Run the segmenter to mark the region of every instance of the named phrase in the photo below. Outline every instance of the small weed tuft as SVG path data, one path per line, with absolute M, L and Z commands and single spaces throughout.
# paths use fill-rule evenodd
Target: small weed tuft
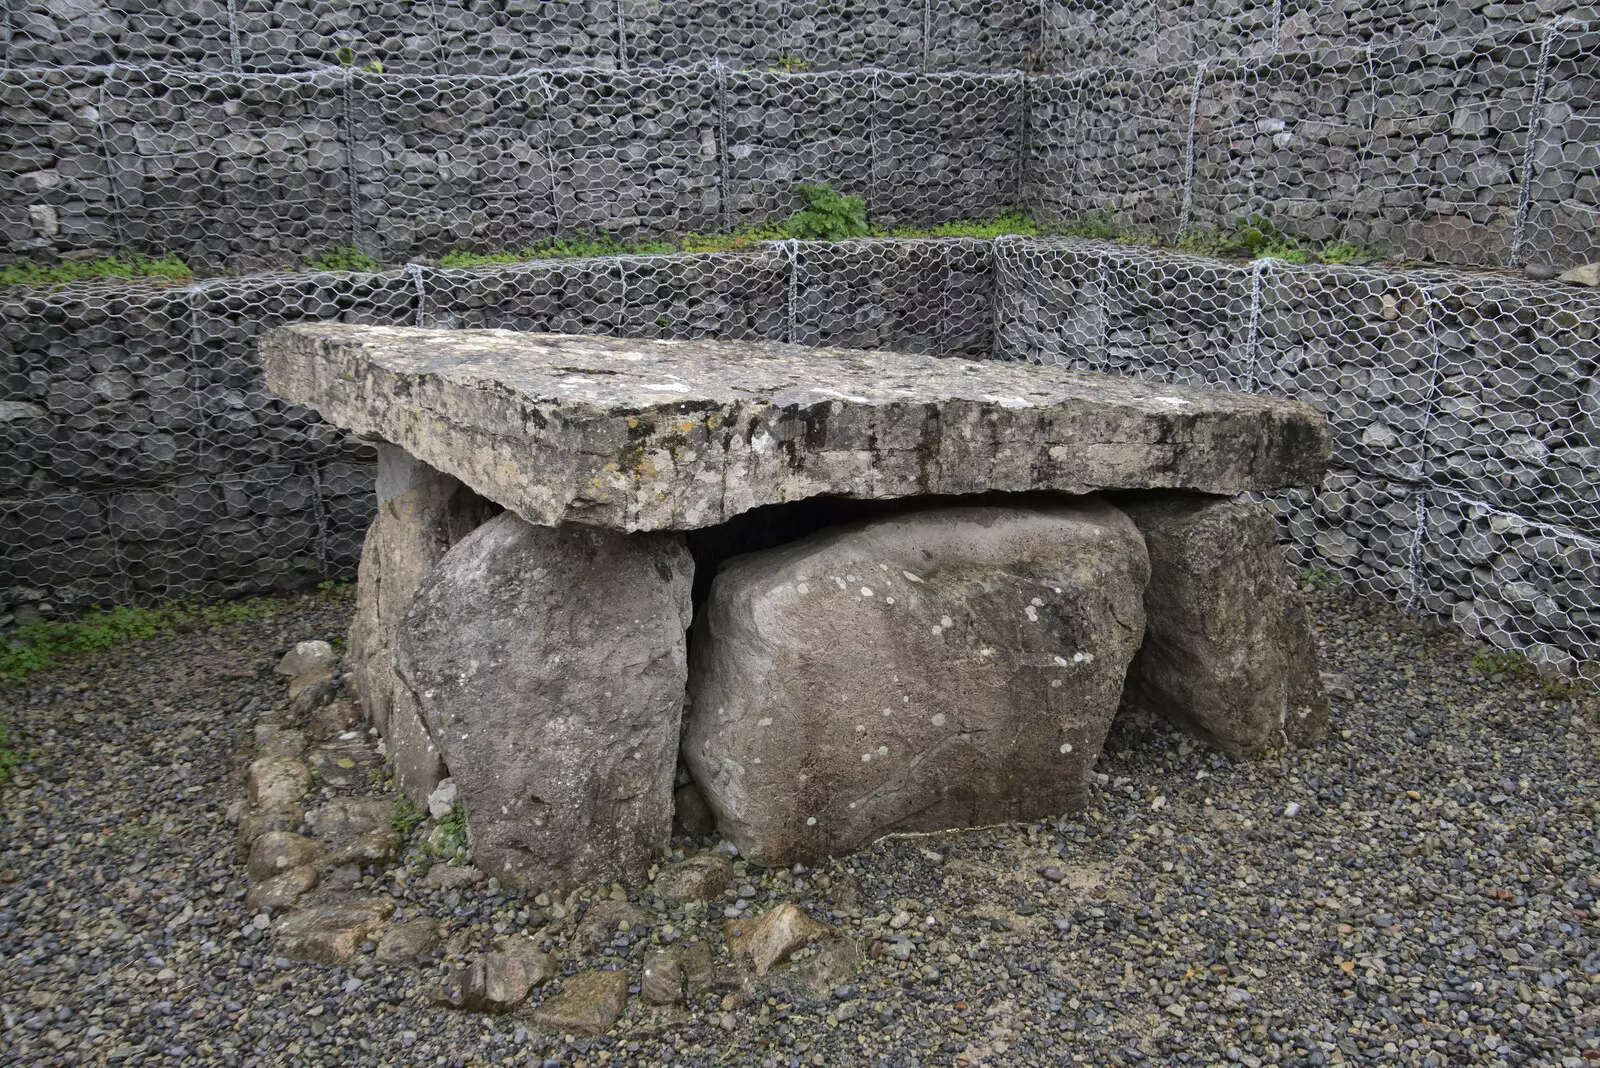
M 780 59 L 768 69 L 773 71 L 787 73 L 804 73 L 811 70 L 811 64 L 803 58 L 798 56 L 791 52 L 786 51 Z
M 1537 666 L 1522 653 L 1514 650 L 1487 649 L 1475 652 L 1471 659 L 1471 666 L 1479 674 L 1491 680 L 1537 684 L 1551 700 L 1564 700 L 1577 698 L 1586 692 L 1580 684 L 1542 673 Z
M 447 816 L 441 820 L 430 835 L 424 850 L 441 861 L 457 864 L 465 864 L 469 858 L 468 844 L 469 840 L 465 810 L 458 801 Z
M 427 813 L 412 802 L 409 797 L 402 794 L 397 798 L 394 814 L 391 818 L 391 828 L 404 838 L 409 838 L 413 831 L 427 819 Z
M 991 239 L 1003 236 L 1032 236 L 1045 232 L 1043 227 L 1026 212 L 1019 210 L 1008 210 L 991 219 L 977 220 L 954 220 L 923 228 L 900 227 L 889 230 L 887 236 L 909 238 L 962 237 L 968 238 Z
M 793 189 L 805 206 L 791 216 L 782 226 L 784 236 L 802 240 L 840 241 L 869 236 L 870 232 L 865 201 L 861 197 L 841 194 L 828 185 L 801 183 Z
M 377 260 L 354 245 L 332 244 L 318 253 L 307 255 L 303 261 L 307 268 L 318 271 L 334 271 L 364 273 L 373 273 L 381 270 Z
M 155 258 L 138 253 L 120 252 L 98 260 L 66 261 L 55 264 L 43 264 L 31 261 L 19 261 L 0 268 L 0 284 L 29 285 L 49 285 L 112 279 L 151 279 L 167 282 L 180 283 L 192 280 L 193 272 L 180 256 L 169 252 Z
M 1302 573 L 1304 581 L 1314 589 L 1321 590 L 1326 590 L 1338 585 L 1340 580 L 1336 573 L 1331 572 L 1319 565 L 1313 565 L 1304 569 Z
M 1107 210 L 1098 210 L 1085 213 L 1063 226 L 1061 233 L 1065 235 L 1092 239 L 1109 240 L 1117 240 L 1123 236 L 1123 228 L 1114 212 Z

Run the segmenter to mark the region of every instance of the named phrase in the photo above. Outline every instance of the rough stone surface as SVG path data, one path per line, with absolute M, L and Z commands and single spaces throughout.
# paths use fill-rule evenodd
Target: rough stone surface
M 1004 508 L 939 509 L 829 530 L 802 541 L 728 561 L 717 576 L 696 632 L 683 756 L 718 816 L 719 827 L 750 859 L 763 864 L 810 862 L 892 831 L 931 830 L 1061 814 L 1078 806 L 1121 694 L 1124 672 L 1144 630 L 1141 600 L 1149 571 L 1142 539 L 1123 513 L 1092 499 L 1027 510 Z
M 1326 730 L 1329 707 L 1318 672 L 1312 633 L 1301 595 L 1290 578 L 1271 513 L 1249 501 L 1163 493 L 1117 501 L 1145 536 L 1152 576 L 1145 593 L 1146 637 L 1128 672 L 1124 701 L 1166 719 L 1236 755 L 1317 741 Z
M 302 864 L 275 875 L 251 887 L 246 895 L 246 906 L 252 913 L 264 909 L 284 909 L 293 907 L 301 897 L 316 887 L 318 880 L 316 869 L 310 864 Z
M 723 893 L 733 876 L 732 864 L 726 857 L 715 853 L 703 853 L 664 868 L 658 875 L 655 884 L 656 890 L 669 902 L 679 903 L 714 900 Z
M 1320 483 L 1332 445 L 1323 415 L 1298 402 L 1025 365 L 872 352 L 803 348 L 767 342 L 645 341 L 488 331 L 442 331 L 320 323 L 279 328 L 262 338 L 261 353 L 270 388 L 342 427 L 381 437 L 533 522 L 550 526 L 569 521 L 630 531 L 704 528 L 757 506 L 822 495 L 871 498 L 998 491 L 1181 488 L 1228 494 Z
M 255 880 L 264 880 L 301 865 L 314 863 L 325 855 L 325 847 L 313 840 L 291 831 L 273 830 L 259 835 L 252 844 L 248 860 L 249 875 Z
M 675 1004 L 683 1000 L 685 983 L 683 966 L 678 954 L 672 950 L 652 952 L 645 959 L 641 972 L 639 984 L 641 997 L 647 1002 L 658 1005 Z
M 275 947 L 283 956 L 329 965 L 345 964 L 354 956 L 362 943 L 373 938 L 394 909 L 394 902 L 381 898 L 371 898 L 324 905 L 290 913 L 275 925 Z
M 1588 263 L 1567 270 L 1559 276 L 1559 281 L 1570 284 L 1592 287 L 1600 287 L 1600 263 Z
M 422 960 L 431 954 L 439 941 L 439 922 L 435 919 L 423 916 L 395 923 L 385 929 L 376 944 L 375 957 L 381 964 L 405 964 Z
M 291 680 L 320 670 L 331 669 L 335 659 L 335 653 L 330 643 L 322 640 L 300 641 L 280 659 L 274 670 L 279 674 L 289 676 Z
M 383 734 L 400 789 L 420 806 L 448 771 L 419 714 L 415 695 L 396 679 L 393 662 L 394 635 L 417 590 L 449 548 L 491 515 L 495 508 L 451 477 L 436 471 L 391 445 L 378 445 L 377 511 L 363 543 L 358 582 L 357 612 L 351 626 L 347 659 L 355 675 L 357 694 L 369 719 Z
M 509 1011 L 524 1001 L 532 988 L 554 977 L 557 970 L 550 956 L 538 950 L 527 939 L 515 939 L 499 951 L 479 955 L 471 960 L 455 962 L 434 1000 L 450 1007 L 466 1011 L 499 1013 Z
M 237 832 L 237 841 L 240 851 L 246 855 L 257 838 L 270 831 L 292 831 L 301 826 L 305 817 L 304 810 L 295 804 L 282 804 L 271 807 L 252 810 L 239 821 Z
M 679 535 L 627 536 L 585 528 L 541 529 L 507 513 L 484 524 L 452 548 L 419 591 L 398 635 L 396 661 L 403 681 L 417 694 L 424 722 L 441 747 L 465 808 L 475 863 L 503 885 L 519 889 L 556 889 L 598 879 L 642 875 L 667 839 L 671 818 L 671 788 L 686 675 L 685 628 L 689 625 L 692 561 Z
M 611 1029 L 625 1006 L 629 982 L 628 972 L 620 970 L 596 970 L 579 972 L 563 980 L 559 991 L 539 1005 L 531 1017 L 533 1023 L 545 1031 L 583 1036 L 600 1035 Z
M 301 760 L 285 757 L 262 757 L 252 762 L 248 771 L 247 784 L 251 803 L 264 808 L 291 806 L 299 802 L 310 791 L 312 780 L 310 767 Z
M 772 967 L 786 961 L 800 948 L 828 937 L 833 930 L 828 925 L 814 920 L 795 904 L 786 902 L 756 918 L 730 921 L 725 930 L 730 955 L 737 964 L 750 967 L 757 976 L 765 976 Z
M 309 810 L 305 816 L 305 822 L 313 836 L 330 844 L 342 845 L 369 831 L 389 831 L 395 811 L 394 802 L 384 798 L 337 797 Z

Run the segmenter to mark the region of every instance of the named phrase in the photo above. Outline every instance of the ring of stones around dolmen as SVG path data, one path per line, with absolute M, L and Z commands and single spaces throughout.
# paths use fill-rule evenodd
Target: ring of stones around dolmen
M 692 770 L 724 836 L 761 863 L 812 861 L 888 833 L 1042 817 L 1077 806 L 1118 707 L 1154 712 L 1236 754 L 1314 740 L 1327 721 L 1306 620 L 1275 543 L 1272 515 L 1234 494 L 1320 482 L 1330 451 L 1324 419 L 1304 404 L 1021 365 L 735 342 L 654 342 L 481 331 L 447 332 L 321 324 L 279 329 L 262 343 L 270 385 L 339 425 L 380 440 L 379 513 L 368 533 L 350 649 L 364 705 L 385 736 L 402 788 L 422 802 L 446 774 L 466 811 L 477 864 L 512 888 L 549 889 L 643 874 L 667 838 L 677 760 Z M 769 504 L 847 498 L 923 497 L 832 523 L 790 511 L 782 521 L 727 522 Z M 695 568 L 715 573 L 695 598 Z

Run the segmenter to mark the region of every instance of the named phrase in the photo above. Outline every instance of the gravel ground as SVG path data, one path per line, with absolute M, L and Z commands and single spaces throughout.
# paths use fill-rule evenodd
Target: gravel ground
M 1101 762 L 1102 784 L 1090 809 L 1064 822 L 884 841 L 821 872 L 741 872 L 730 892 L 756 915 L 778 900 L 797 900 L 877 953 L 853 980 L 816 1003 L 712 993 L 686 1010 L 650 1015 L 637 997 L 612 1035 L 586 1040 L 536 1034 L 523 1019 L 454 1013 L 430 1003 L 430 973 L 371 961 L 338 970 L 282 960 L 242 906 L 247 882 L 225 812 L 241 796 L 240 771 L 254 714 L 286 698 L 271 665 L 295 640 L 342 635 L 350 603 L 311 596 L 285 598 L 261 618 L 133 643 L 0 691 L 25 758 L 0 805 L 0 1062 L 7 1064 L 864 1064 L 1592 1064 L 1600 1060 L 1599 735 L 1594 708 L 1549 698 L 1535 685 L 1476 677 L 1468 643 L 1334 591 L 1316 596 L 1323 661 L 1336 689 L 1334 735 L 1320 748 L 1261 763 L 1233 763 L 1154 724 L 1120 724 Z M 580 954 L 580 931 L 545 908 L 479 888 L 441 892 L 376 874 L 407 914 L 448 917 L 454 949 L 487 946 L 497 932 L 528 930 L 550 939 L 563 967 L 634 961 L 673 931 L 719 940 L 696 914 L 654 912 L 650 889 L 629 888 L 651 920 Z

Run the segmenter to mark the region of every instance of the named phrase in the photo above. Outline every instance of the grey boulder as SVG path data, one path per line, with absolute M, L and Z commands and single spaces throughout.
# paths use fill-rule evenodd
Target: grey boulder
M 418 806 L 447 773 L 438 749 L 419 717 L 415 696 L 395 679 L 392 648 L 396 631 L 417 590 L 450 547 L 492 515 L 494 508 L 452 477 L 441 474 L 392 445 L 378 445 L 378 511 L 366 534 L 359 570 L 357 607 L 348 642 L 348 660 L 355 674 L 358 697 L 370 721 L 383 735 L 399 787 Z
M 1118 703 L 1125 671 L 1144 631 L 1142 598 L 1149 571 L 1142 539 L 1125 515 L 1095 499 L 1049 502 L 1038 508 L 946 508 L 827 530 L 799 542 L 729 560 L 715 578 L 695 634 L 684 757 L 717 816 L 720 829 L 751 859 L 762 864 L 811 862 L 893 831 L 922 831 L 1038 817 L 1077 808 Z
M 1152 578 L 1145 594 L 1146 639 L 1129 671 L 1125 704 L 1157 715 L 1235 755 L 1315 742 L 1326 730 L 1330 707 L 1318 673 L 1311 626 L 1301 597 L 1290 577 L 1276 535 L 1275 519 L 1262 507 L 1244 500 L 1184 494 L 1154 494 L 1117 501 L 1145 536 Z
M 423 723 L 441 749 L 463 803 L 475 864 L 506 886 L 522 890 L 564 889 L 591 881 L 642 877 L 668 838 L 672 811 L 671 793 L 686 675 L 685 630 L 689 623 L 693 562 L 680 534 L 628 536 L 592 528 L 538 528 L 507 512 L 487 522 L 450 549 L 419 590 L 396 636 L 396 663 L 402 681 L 416 695 Z

